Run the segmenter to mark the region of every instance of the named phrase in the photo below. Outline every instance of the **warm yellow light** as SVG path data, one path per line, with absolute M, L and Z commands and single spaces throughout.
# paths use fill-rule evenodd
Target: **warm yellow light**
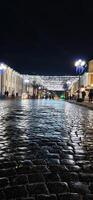
M 22 99 L 28 99 L 28 94 L 27 93 L 23 93 L 22 95 Z

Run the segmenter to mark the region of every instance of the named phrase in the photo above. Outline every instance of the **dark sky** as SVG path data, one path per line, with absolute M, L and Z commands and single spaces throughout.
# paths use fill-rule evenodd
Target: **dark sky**
M 92 1 L 88 0 L 62 0 L 60 4 L 59 1 L 50 1 L 46 0 L 42 2 L 40 1 L 32 1 L 24 0 L 15 1 L 3 0 L 0 4 L 0 61 L 8 64 L 16 70 L 22 73 L 50 75 L 65 75 L 70 74 L 70 75 L 75 73 L 74 66 L 74 60 L 81 58 L 85 59 L 87 61 L 93 58 L 93 10 Z

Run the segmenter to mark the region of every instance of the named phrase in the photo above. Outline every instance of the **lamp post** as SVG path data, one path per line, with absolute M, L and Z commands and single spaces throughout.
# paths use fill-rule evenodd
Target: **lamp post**
M 84 67 L 86 63 L 84 60 L 79 59 L 79 61 L 78 59 L 75 63 L 76 71 L 77 72 L 79 76 L 78 87 L 78 100 L 80 97 L 80 76 L 83 72 L 84 71 Z
M 6 69 L 7 67 L 4 63 L 0 63 L 0 69 L 1 81 L 1 86 L 0 91 L 2 97 L 3 94 L 3 73 Z

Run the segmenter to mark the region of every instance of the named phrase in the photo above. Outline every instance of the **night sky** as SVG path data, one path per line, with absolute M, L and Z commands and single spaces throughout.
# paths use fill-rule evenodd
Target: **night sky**
M 21 73 L 30 74 L 53 75 L 75 75 L 74 61 L 79 58 L 85 59 L 87 61 L 93 58 L 93 6 L 90 0 L 61 0 L 61 4 L 60 1 L 32 1 L 23 0 L 15 1 L 3 0 L 0 4 L 0 61 L 4 62 L 12 67 Z

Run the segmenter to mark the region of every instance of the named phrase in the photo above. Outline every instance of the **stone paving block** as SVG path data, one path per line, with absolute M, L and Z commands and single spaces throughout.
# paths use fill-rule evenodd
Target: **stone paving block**
M 56 148 L 54 148 L 50 150 L 50 153 L 56 154 L 60 154 L 60 148 L 58 147 Z
M 31 148 L 38 148 L 39 146 L 37 142 L 30 141 L 29 144 Z
M 93 164 L 87 164 L 85 165 L 86 164 L 82 165 L 82 168 L 84 172 L 90 172 L 88 173 L 93 172 Z
M 72 142 L 71 141 L 70 139 L 67 143 L 68 146 L 72 147 L 72 150 L 74 146 Z M 70 136 L 73 136 L 70 138 L 74 137 L 75 134 L 75 138 L 76 137 L 75 133 L 71 133 L 70 131 Z
M 84 155 L 79 155 L 77 154 L 76 156 L 76 153 L 74 157 L 76 161 L 83 160 L 85 160 L 83 159 L 87 160 L 87 157 Z
M 79 175 L 80 181 L 85 182 L 92 182 L 93 180 L 93 173 L 80 173 Z
M 69 146 L 70 145 L 66 144 L 64 146 L 63 144 L 63 148 L 66 150 L 72 150 L 73 152 L 73 144 Z
M 69 167 L 69 171 L 78 172 L 79 172 L 83 169 L 81 167 L 77 165 L 71 166 L 69 164 L 68 169 Z
M 69 159 L 73 160 L 74 156 L 73 158 L 73 155 L 69 154 L 65 154 L 61 153 L 60 155 L 61 159 L 67 159 L 71 160 Z
M 24 166 L 18 166 L 20 167 L 16 168 L 16 174 L 30 174 L 32 171 L 30 166 L 26 166 L 22 167 Z
M 21 162 L 20 165 L 22 165 L 24 167 L 25 166 L 29 167 L 30 165 L 30 168 L 33 164 L 34 163 L 30 160 L 25 160 Z
M 0 191 L 0 200 L 5 200 L 6 199 L 5 194 L 1 189 Z
M 59 159 L 49 158 L 50 159 L 46 159 L 47 164 L 51 164 L 58 165 L 60 164 L 60 160 Z
M 81 198 L 79 194 L 77 193 L 62 193 L 64 194 L 59 194 L 58 196 L 59 198 L 57 199 L 62 200 L 81 200 Z
M 83 200 L 93 200 L 93 194 L 86 194 L 83 198 Z
M 46 165 L 34 165 L 31 169 L 32 174 L 33 173 L 35 173 L 42 172 L 40 173 L 49 172 L 49 170 Z
M 4 169 L 0 169 L 0 177 L 6 177 L 6 170 Z
M 87 155 L 87 151 L 85 150 L 75 150 L 75 154 L 82 155 Z
M 60 158 L 59 154 L 49 153 L 48 153 L 47 157 L 50 158 L 56 159 L 60 159 Z
M 27 196 L 27 192 L 24 186 L 15 186 L 13 187 L 8 187 L 4 189 L 4 191 L 6 198 L 10 200 L 11 199 L 15 198 L 19 198 L 20 196 L 20 198 L 25 197 Z
M 48 185 L 47 186 L 48 188 L 50 193 L 52 194 L 56 194 L 60 193 L 67 192 L 69 191 L 68 184 L 65 182 L 50 182 L 46 184 Z
M 61 162 L 61 164 L 66 165 L 75 165 L 75 164 L 74 160 L 68 159 L 62 159 Z
M 90 161 L 86 160 L 78 160 L 80 161 L 76 161 L 76 165 L 83 166 L 84 164 L 88 165 L 86 164 L 90 164 Z
M 89 188 L 92 194 L 93 193 L 93 182 L 92 183 L 90 183 Z M 93 181 L 93 180 L 92 180 Z
M 42 173 L 33 173 L 28 175 L 28 179 L 29 183 L 34 183 L 45 182 L 45 181 L 44 177 Z
M 54 195 L 39 195 L 37 196 L 37 200 L 57 200 L 57 196 L 53 194 Z
M 49 168 L 51 172 L 57 173 L 61 172 L 65 172 L 69 171 L 67 167 L 64 165 L 49 165 Z
M 32 164 L 37 165 L 46 165 L 46 161 L 43 159 L 35 159 L 31 161 L 34 163 Z
M 16 170 L 14 169 L 9 169 L 11 168 L 8 169 L 4 169 L 0 170 L 0 177 L 8 177 L 12 176 L 16 174 Z
M 27 176 L 25 175 L 20 175 L 16 177 L 13 179 L 13 180 L 12 184 L 15 185 L 26 185 L 24 184 L 28 183 Z
M 46 142 L 47 145 L 51 147 L 52 146 L 57 146 L 56 142 L 53 142 L 50 141 Z
M 9 180 L 6 178 L 0 178 L 0 188 L 7 186 L 9 184 Z
M 37 153 L 36 155 L 35 151 L 33 155 L 32 152 L 28 152 L 28 150 L 25 155 L 28 160 L 32 160 L 37 158 L 36 157 Z
M 33 184 L 27 185 L 27 189 L 29 193 L 29 196 L 32 196 L 32 194 L 49 194 L 49 192 L 47 187 L 45 183 L 35 183 Z
M 74 151 L 72 150 L 66 150 L 64 149 L 63 148 L 62 153 L 66 154 L 70 154 L 73 155 L 74 153 Z
M 76 193 L 82 194 L 86 194 L 90 193 L 89 186 L 87 184 L 80 182 L 70 182 L 70 184 L 69 184 L 71 192 Z
M 17 166 L 17 162 L 16 161 L 12 161 L 10 162 L 6 162 L 0 163 L 0 169 L 2 169 L 13 168 Z
M 66 181 L 64 182 L 74 181 L 78 181 L 79 177 L 78 179 L 78 173 L 74 172 L 66 172 L 62 173 L 59 173 L 59 175 L 61 179 L 62 182 Z
M 61 180 L 58 174 L 56 173 L 45 173 L 44 176 L 46 182 L 54 182 L 61 181 Z
M 84 147 L 84 143 L 82 147 L 82 144 L 79 143 L 78 145 L 76 144 L 74 144 L 74 152 L 82 151 L 80 150 L 86 151 L 86 147 Z

